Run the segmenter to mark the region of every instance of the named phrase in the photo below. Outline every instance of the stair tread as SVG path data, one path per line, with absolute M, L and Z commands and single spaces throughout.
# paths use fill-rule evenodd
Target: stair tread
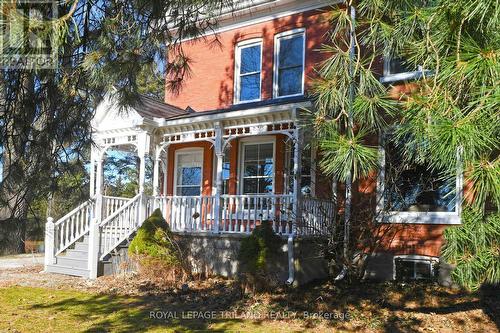
M 49 267 L 64 268 L 69 269 L 85 271 L 89 271 L 89 269 L 87 268 L 82 268 L 69 266 L 56 263 L 57 264 L 50 264 L 45 266 Z
M 68 259 L 78 261 L 87 261 L 87 258 L 79 258 L 64 256 L 59 255 L 55 257 L 58 259 Z

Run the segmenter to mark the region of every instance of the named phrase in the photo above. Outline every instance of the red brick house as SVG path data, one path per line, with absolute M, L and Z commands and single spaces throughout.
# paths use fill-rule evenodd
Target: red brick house
M 58 221 L 47 222 L 46 270 L 94 278 L 100 273 L 98 267 L 110 260 L 134 233 L 153 208 L 160 208 L 173 231 L 193 238 L 193 248 L 210 238 L 226 239 L 230 249 L 236 237 L 248 235 L 255 226 L 265 221 L 272 223 L 273 229 L 287 240 L 284 257 L 287 269 L 284 279 L 291 283 L 301 274 L 301 283 L 325 274 L 325 268 L 319 273 L 301 273 L 299 267 L 319 265 L 317 260 L 304 259 L 302 250 L 294 251 L 296 243 L 306 248 L 312 237 L 323 237 L 334 224 L 336 182 L 322 175 L 316 164 L 318 153 L 309 148 L 310 135 L 300 122 L 300 111 L 313 107 L 306 94 L 314 77 L 314 67 L 325 55 L 318 51 L 330 26 L 327 19 L 328 1 L 259 0 L 251 2 L 241 2 L 235 12 L 221 13 L 218 30 L 202 38 L 183 41 L 183 51 L 191 60 L 192 74 L 184 79 L 179 94 L 167 93 L 164 103 L 143 96 L 141 103 L 124 114 L 118 112 L 112 98 L 105 99 L 99 106 L 93 123 L 96 146 L 92 149 L 91 172 L 91 199 Z M 408 191 L 406 197 L 380 221 L 381 245 L 368 264 L 366 277 L 395 279 L 398 268 L 411 278 L 431 276 L 438 258 L 444 229 L 448 224 L 460 224 L 460 207 L 450 202 L 429 205 L 424 212 Z M 122 147 L 137 152 L 140 159 L 140 193 L 132 199 L 107 197 L 102 194 L 102 164 L 109 147 Z M 356 200 L 363 200 L 376 211 L 382 211 L 386 202 L 395 199 L 384 194 L 386 169 L 385 148 L 381 145 L 381 169 L 378 176 L 358 183 L 359 195 Z M 234 256 L 228 259 L 219 257 L 220 248 L 213 246 L 203 254 L 215 272 L 228 276 L 238 271 Z M 398 86 L 418 77 L 418 71 L 397 73 L 387 60 L 381 81 Z M 145 168 L 148 155 L 154 160 L 153 196 L 144 194 Z M 455 186 L 460 189 L 462 180 L 458 176 Z M 219 43 L 210 43 L 216 34 Z

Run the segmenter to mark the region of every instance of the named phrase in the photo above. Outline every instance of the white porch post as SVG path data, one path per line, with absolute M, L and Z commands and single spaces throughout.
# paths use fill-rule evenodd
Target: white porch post
M 146 132 L 142 132 L 137 135 L 138 143 L 137 149 L 139 160 L 140 158 L 139 175 L 138 183 L 139 185 L 139 192 L 141 195 L 139 217 L 141 224 L 147 217 L 147 208 L 146 206 L 147 202 L 146 198 L 144 194 L 146 177 L 146 157 L 149 152 L 150 146 L 150 134 Z
M 99 258 L 100 238 L 99 225 L 102 220 L 102 209 L 103 169 L 103 152 L 96 152 L 97 160 L 95 194 L 96 199 L 94 215 L 91 220 L 89 231 L 88 258 L 89 279 L 93 279 L 97 278 L 98 266 Z
M 215 123 L 215 143 L 216 165 L 216 187 L 214 211 L 215 215 L 215 219 L 214 228 L 213 232 L 218 233 L 220 229 L 220 225 L 222 214 L 221 199 L 221 195 L 223 191 L 223 182 L 222 178 L 223 168 L 223 160 L 224 156 L 223 145 L 223 129 L 220 123 Z
M 103 160 L 104 156 L 100 153 L 97 159 L 96 180 L 95 190 L 96 202 L 94 216 L 97 220 L 99 222 L 101 221 L 102 209 L 102 201 L 103 179 Z
M 90 177 L 90 196 L 91 198 L 94 197 L 95 193 L 96 170 L 95 169 L 96 153 L 94 148 L 92 146 L 91 150 L 90 165 L 89 173 Z
M 157 197 L 159 196 L 160 190 L 160 181 L 159 177 L 160 173 L 160 163 L 161 147 L 158 145 L 156 145 L 154 154 L 155 156 L 154 164 L 153 169 L 153 195 L 154 199 L 153 200 L 154 204 L 153 205 L 153 209 L 155 209 L 159 208 Z
M 160 169 L 159 171 L 160 165 L 160 156 L 159 152 L 155 152 L 155 157 L 153 169 L 153 196 L 158 196 L 160 191 L 159 187 L 160 185 L 159 181 L 159 177 Z M 157 149 L 158 151 L 158 146 Z
M 45 266 L 54 264 L 55 258 L 54 254 L 55 236 L 55 227 L 54 222 L 52 217 L 48 217 L 47 220 L 45 227 L 45 240 L 44 238 L 45 255 L 44 262 Z
M 302 217 L 302 204 L 301 181 L 301 176 L 302 166 L 301 159 L 303 139 L 303 134 L 301 129 L 297 124 L 294 134 L 294 165 L 293 172 L 294 170 L 293 187 L 293 211 L 294 219 L 295 223 L 292 222 L 292 234 L 296 234 L 296 226 L 300 221 Z

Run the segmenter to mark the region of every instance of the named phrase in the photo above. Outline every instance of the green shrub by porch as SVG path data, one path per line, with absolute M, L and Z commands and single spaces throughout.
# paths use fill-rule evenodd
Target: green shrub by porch
M 172 241 L 173 237 L 168 225 L 164 219 L 160 209 L 156 209 L 150 217 L 146 219 L 142 225 L 138 230 L 136 235 L 130 244 L 128 251 L 130 255 L 142 256 L 151 259 L 159 260 L 166 265 L 176 266 L 180 264 L 180 255 L 178 250 Z
M 266 273 L 267 265 L 270 259 L 275 258 L 279 249 L 283 243 L 282 239 L 274 233 L 271 223 L 266 221 L 255 228 L 250 236 L 243 239 L 241 243 L 241 246 L 238 258 L 242 268 L 242 272 L 247 273 Z

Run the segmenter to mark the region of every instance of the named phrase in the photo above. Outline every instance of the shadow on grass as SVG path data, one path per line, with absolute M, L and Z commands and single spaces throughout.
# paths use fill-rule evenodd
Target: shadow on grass
M 242 321 L 236 318 L 220 318 L 220 311 L 224 311 L 231 307 L 238 297 L 227 297 L 233 293 L 224 288 L 208 288 L 202 291 L 172 292 L 164 295 L 144 296 L 103 295 L 89 294 L 80 294 L 74 297 L 65 297 L 54 301 L 46 300 L 31 305 L 29 310 L 48 310 L 52 313 L 64 313 L 70 316 L 72 322 L 93 323 L 89 326 L 83 326 L 79 329 L 83 332 L 140 332 L 157 329 L 162 332 L 166 329 L 177 332 L 208 331 L 211 324 L 217 325 L 217 331 L 227 331 Z
M 500 315 L 498 297 L 499 293 L 498 287 L 483 287 L 480 291 L 473 293 L 448 289 L 434 284 L 426 283 L 414 283 L 398 284 L 390 282 L 386 283 L 362 282 L 355 284 L 344 284 L 335 286 L 327 283 L 311 285 L 301 290 L 295 290 L 287 294 L 279 294 L 271 296 L 274 311 L 284 310 L 304 312 L 332 312 L 350 314 L 347 320 L 331 320 L 327 322 L 329 327 L 352 332 L 371 330 L 389 332 L 421 332 L 423 325 L 428 324 L 421 315 L 436 315 L 447 316 L 458 325 L 463 325 L 466 321 L 459 317 L 467 315 L 468 322 L 475 322 L 477 326 L 481 326 L 484 316 L 464 312 L 475 310 L 483 310 L 499 329 L 499 321 Z M 313 329 L 315 325 L 314 320 L 305 320 L 306 326 Z
M 169 330 L 179 332 L 190 331 L 237 331 L 243 328 L 265 330 L 271 322 L 269 318 L 252 318 L 243 321 L 242 317 L 220 317 L 221 310 L 229 313 L 250 311 L 270 313 L 295 313 L 300 320 L 301 329 L 314 329 L 318 327 L 351 332 L 368 331 L 399 332 L 420 332 L 425 325 L 437 325 L 451 321 L 457 326 L 474 325 L 479 328 L 492 323 L 483 323 L 484 315 L 467 311 L 482 309 L 498 327 L 499 307 L 497 298 L 498 288 L 488 286 L 474 294 L 443 288 L 432 284 L 414 283 L 403 284 L 362 282 L 355 284 L 334 285 L 330 283 L 321 283 L 259 295 L 242 297 L 237 285 L 216 285 L 186 292 L 169 291 L 153 296 L 130 296 L 82 294 L 60 298 L 53 301 L 44 300 L 31 305 L 31 310 L 48 309 L 52 313 L 62 312 L 72 317 L 73 322 L 93 322 L 80 329 L 85 332 L 97 332 L 110 331 L 117 332 L 162 331 Z M 309 314 L 333 314 L 338 316 L 325 321 L 311 316 L 305 316 L 305 311 Z M 289 330 L 285 320 L 282 324 L 274 322 L 274 327 L 283 327 L 284 332 Z M 434 318 L 433 315 L 446 316 L 447 320 L 442 321 L 444 317 Z M 216 319 L 211 318 L 215 312 Z

